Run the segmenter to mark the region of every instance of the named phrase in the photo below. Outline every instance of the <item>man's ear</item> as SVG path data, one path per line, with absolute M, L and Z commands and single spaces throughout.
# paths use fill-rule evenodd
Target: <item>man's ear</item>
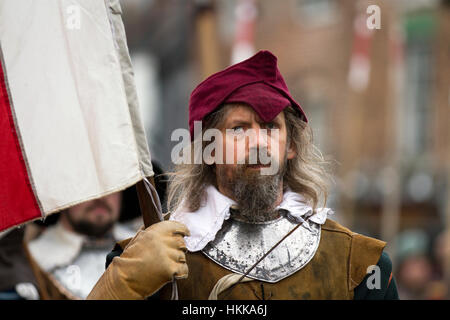
M 290 142 L 287 150 L 287 159 L 290 160 L 296 157 L 297 153 L 295 149 L 294 145 L 291 140 Z

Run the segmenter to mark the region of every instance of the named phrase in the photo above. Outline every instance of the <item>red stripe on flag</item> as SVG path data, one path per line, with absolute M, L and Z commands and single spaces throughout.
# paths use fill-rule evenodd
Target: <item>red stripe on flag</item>
M 8 92 L 5 69 L 2 58 L 1 47 L 0 49 L 0 231 L 36 218 L 40 217 L 41 213 L 37 201 L 33 192 L 20 145 L 14 122 L 11 103 Z

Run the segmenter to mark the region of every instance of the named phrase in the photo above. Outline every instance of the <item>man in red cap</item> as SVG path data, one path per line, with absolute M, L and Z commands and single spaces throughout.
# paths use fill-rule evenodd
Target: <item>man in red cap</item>
M 385 242 L 354 233 L 328 218 L 332 211 L 318 205 L 327 201 L 327 173 L 323 166 L 324 160 L 312 143 L 312 133 L 302 108 L 292 97 L 277 67 L 277 58 L 268 51 L 261 51 L 249 59 L 230 67 L 207 78 L 192 93 L 189 106 L 189 127 L 192 141 L 190 151 L 195 150 L 194 144 L 200 143 L 205 151 L 208 130 L 213 130 L 218 147 L 199 163 L 180 163 L 171 175 L 168 194 L 169 221 L 160 222 L 140 231 L 134 238 L 119 244 L 109 257 L 109 266 L 90 294 L 89 299 L 143 299 L 156 295 L 161 298 L 169 298 L 173 287 L 166 285 L 174 279 L 181 299 L 398 299 L 390 258 L 383 252 Z M 269 174 L 263 172 L 275 163 L 277 170 Z M 202 125 L 202 131 L 195 136 L 196 123 Z M 263 154 L 270 155 L 270 164 L 263 160 Z

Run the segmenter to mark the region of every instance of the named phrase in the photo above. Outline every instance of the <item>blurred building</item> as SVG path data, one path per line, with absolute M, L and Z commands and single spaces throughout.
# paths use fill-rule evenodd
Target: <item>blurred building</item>
M 195 75 L 195 66 L 192 59 L 192 50 L 195 45 L 192 40 L 195 34 L 193 25 L 194 21 L 195 5 L 190 1 L 164 0 L 128 0 L 121 2 L 123 13 L 123 19 L 127 36 L 127 40 L 134 69 L 137 91 L 152 158 L 161 166 L 164 171 L 171 167 L 170 151 L 173 145 L 170 138 L 174 129 L 187 127 L 188 103 L 189 95 L 193 88 Z

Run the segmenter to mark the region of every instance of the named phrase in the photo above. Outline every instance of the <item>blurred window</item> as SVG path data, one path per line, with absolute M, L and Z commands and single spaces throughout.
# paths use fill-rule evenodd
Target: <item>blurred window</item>
M 335 0 L 292 0 L 294 17 L 294 20 L 308 27 L 318 27 L 325 26 L 331 24 L 335 22 L 337 17 L 338 6 Z
M 406 75 L 405 79 L 406 83 L 405 97 L 406 107 L 404 134 L 405 140 L 404 142 L 406 157 L 416 157 L 426 152 L 428 144 L 430 129 L 429 120 L 431 104 L 431 96 L 433 64 L 432 39 L 434 27 L 434 17 L 429 13 L 417 13 L 406 17 L 406 31 L 407 35 L 405 60 L 406 64 Z

